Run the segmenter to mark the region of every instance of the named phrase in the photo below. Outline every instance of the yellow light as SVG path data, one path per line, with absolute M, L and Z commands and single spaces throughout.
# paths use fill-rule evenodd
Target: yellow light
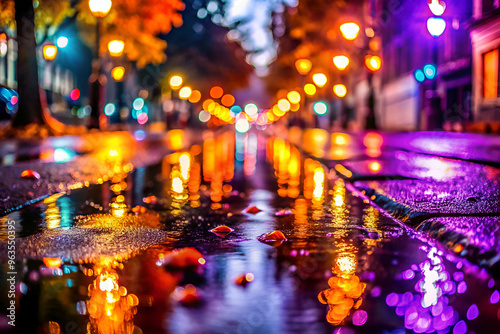
M 314 73 L 312 79 L 313 77 L 313 81 L 316 85 L 317 86 L 321 88 L 322 87 L 325 85 L 326 85 L 328 79 L 327 78 L 325 74 L 321 73 Z
M 210 106 L 214 104 L 214 101 L 212 99 L 208 99 L 204 101 L 202 105 L 204 110 L 206 110 L 210 112 L 209 107 L 210 109 Z
M 341 97 L 345 97 L 347 93 L 347 89 L 345 85 L 341 84 L 337 84 L 336 86 L 335 84 L 333 90 L 336 96 Z
M 353 40 L 357 37 L 360 30 L 360 29 L 359 25 L 353 22 L 349 22 L 341 25 L 340 28 L 342 34 L 345 39 L 349 40 Z
M 117 57 L 121 56 L 124 50 L 124 42 L 121 40 L 113 40 L 108 43 L 108 50 L 111 56 Z
M 121 66 L 120 66 L 112 69 L 111 74 L 112 76 L 115 81 L 120 81 L 123 79 L 125 72 L 125 68 Z
M 378 71 L 381 67 L 382 61 L 380 57 L 376 56 L 366 56 L 365 59 L 365 64 L 368 69 L 373 72 Z
M 336 144 L 334 145 L 339 145 L 341 146 L 349 144 L 350 138 L 351 137 L 347 134 L 343 133 L 333 133 L 331 137 L 332 137 L 332 143 Z
M 213 98 L 221 98 L 223 95 L 223 90 L 222 88 L 218 86 L 215 86 L 211 88 L 210 92 L 210 96 Z
M 281 111 L 286 112 L 290 110 L 291 106 L 290 102 L 289 101 L 285 99 L 282 99 L 278 101 L 278 107 Z
M 180 166 L 181 174 L 184 179 L 184 180 L 188 180 L 191 161 L 190 155 L 187 153 L 185 153 L 180 156 L 179 161 Z
M 169 83 L 172 89 L 177 89 L 181 87 L 183 82 L 183 78 L 182 77 L 178 75 L 175 75 L 170 78 Z
M 288 100 L 292 103 L 295 104 L 299 103 L 301 100 L 301 95 L 296 91 L 290 91 L 287 95 Z
M 338 55 L 340 56 L 335 56 L 333 59 L 334 64 L 339 70 L 343 70 L 347 67 L 349 63 L 349 59 L 347 56 L 343 55 Z
M 58 51 L 56 46 L 52 44 L 46 44 L 45 46 L 44 44 L 42 51 L 43 51 L 43 55 L 45 60 L 50 61 L 54 60 L 57 55 L 57 51 Z
M 172 190 L 177 193 L 183 193 L 183 191 L 184 189 L 182 180 L 178 177 L 177 177 L 172 180 Z
M 221 101 L 222 104 L 227 107 L 231 107 L 235 102 L 235 97 L 230 94 L 224 94 L 226 95 L 222 96 Z
M 299 74 L 303 75 L 307 75 L 311 69 L 312 68 L 312 64 L 310 60 L 306 59 L 298 59 L 295 63 L 296 70 L 297 70 Z
M 307 95 L 311 96 L 315 94 L 317 90 L 315 85 L 309 83 L 304 86 L 304 91 Z
M 96 17 L 102 18 L 106 16 L 109 12 L 111 8 L 112 4 L 112 0 L 89 0 L 89 7 L 92 14 Z
M 285 116 L 283 115 L 287 112 L 285 110 L 284 112 L 281 108 L 280 109 L 278 105 L 276 105 L 272 108 L 272 112 L 277 116 L 280 117 Z
M 376 173 L 377 171 L 378 173 L 381 169 L 381 166 L 379 162 L 375 161 L 373 161 L 368 164 L 368 166 L 369 170 Z
M 187 100 L 190 96 L 192 92 L 192 90 L 191 88 L 186 86 L 181 89 L 180 88 L 179 94 L 179 98 L 183 100 Z

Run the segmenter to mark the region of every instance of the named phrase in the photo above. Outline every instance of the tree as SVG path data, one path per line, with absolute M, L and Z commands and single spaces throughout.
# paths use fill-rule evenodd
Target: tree
M 51 31 L 55 31 L 57 27 L 66 17 L 75 13 L 72 5 L 76 1 L 66 0 L 41 0 L 34 2 L 30 0 L 0 0 L 0 25 L 15 31 L 18 44 L 17 77 L 19 98 L 19 108 L 11 123 L 15 127 L 23 127 L 30 124 L 36 124 L 51 128 L 52 132 L 62 131 L 61 125 L 56 124 L 54 119 L 50 118 L 46 108 L 42 107 L 39 91 L 37 56 L 37 42 L 42 42 L 48 38 Z M 143 66 L 149 63 L 160 63 L 165 60 L 164 50 L 166 46 L 165 42 L 156 36 L 161 33 L 166 33 L 174 26 L 180 26 L 183 22 L 178 12 L 184 8 L 182 0 L 114 0 L 111 12 L 104 20 L 106 25 L 106 31 L 101 42 L 101 50 L 106 47 L 108 41 L 112 39 L 123 39 L 126 44 L 125 52 L 130 60 L 137 61 L 138 66 Z M 76 6 L 78 17 L 84 23 L 95 24 L 95 19 L 92 15 L 88 6 L 88 1 L 80 1 Z
M 230 91 L 247 86 L 253 67 L 248 64 L 245 59 L 246 53 L 239 44 L 227 38 L 228 29 L 212 22 L 223 17 L 225 1 L 219 1 L 218 11 L 206 14 L 206 5 L 215 1 L 202 0 L 195 3 L 184 10 L 182 14 L 183 26 L 170 32 L 165 38 L 168 45 L 166 50 L 167 60 L 161 67 L 161 72 L 167 75 L 163 81 L 163 86 L 168 88 L 168 80 L 169 74 L 178 73 L 183 75 L 188 83 L 192 84 L 194 88 L 205 92 L 215 85 L 221 85 L 225 91 Z M 205 11 L 206 17 L 197 15 L 200 10 Z

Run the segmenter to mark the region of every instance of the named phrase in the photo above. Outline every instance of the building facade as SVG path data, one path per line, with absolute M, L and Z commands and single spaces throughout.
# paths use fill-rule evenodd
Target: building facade
M 477 122 L 486 124 L 494 122 L 500 122 L 500 101 L 499 78 L 499 59 L 500 37 L 500 5 L 498 0 L 474 0 L 473 15 L 473 19 L 469 29 L 472 42 L 473 74 L 473 111 L 474 117 Z

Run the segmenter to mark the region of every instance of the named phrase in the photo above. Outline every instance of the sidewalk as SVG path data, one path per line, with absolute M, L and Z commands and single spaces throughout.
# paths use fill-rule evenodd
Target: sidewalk
M 191 144 L 193 138 L 199 136 L 182 130 L 176 130 L 166 133 L 126 132 L 96 132 L 81 136 L 50 137 L 44 140 L 30 142 L 15 140 L 4 141 L 0 147 L 0 216 L 59 192 L 65 192 L 75 189 L 105 182 L 117 173 L 128 173 L 134 169 L 158 163 L 168 153 Z M 21 173 L 25 170 L 32 170 L 40 174 L 40 180 L 22 178 Z
M 440 133 L 436 132 L 389 134 L 370 133 L 357 135 L 350 135 L 342 133 L 327 134 L 319 132 L 308 134 L 306 129 L 301 147 L 317 158 L 343 178 L 367 200 L 401 222 L 431 238 L 436 239 L 453 252 L 473 263 L 484 267 L 496 276 L 500 275 L 500 168 L 500 137 L 457 133 Z M 297 143 L 302 139 L 293 138 Z

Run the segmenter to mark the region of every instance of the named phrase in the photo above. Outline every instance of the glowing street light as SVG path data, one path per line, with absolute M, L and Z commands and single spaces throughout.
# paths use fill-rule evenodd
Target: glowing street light
M 319 102 L 314 103 L 313 108 L 314 112 L 318 115 L 325 115 L 328 111 L 328 106 L 325 102 L 321 101 L 317 101 Z
M 117 57 L 121 56 L 124 50 L 124 42 L 121 40 L 113 40 L 108 43 L 108 50 L 111 56 L 116 57 Z
M 347 22 L 349 23 L 345 23 L 340 26 L 340 30 L 344 38 L 348 40 L 353 40 L 357 37 L 360 30 L 360 29 L 359 25 L 353 22 Z
M 427 20 L 427 27 L 428 31 L 433 37 L 437 37 L 441 36 L 446 28 L 446 21 L 443 19 L 439 17 L 432 17 Z
M 89 0 L 89 6 L 90 10 L 94 16 L 98 18 L 102 18 L 106 17 L 110 10 L 112 5 L 112 1 L 110 0 Z
M 372 72 L 378 71 L 381 67 L 382 61 L 380 57 L 376 56 L 370 56 L 370 55 L 365 57 L 365 66 Z
M 108 15 L 112 5 L 112 0 L 89 0 L 88 2 L 89 8 L 93 16 L 97 18 L 96 27 L 95 52 L 92 66 L 93 72 L 90 79 L 90 89 L 89 104 L 91 108 L 91 113 L 89 119 L 89 128 L 101 128 L 101 119 L 104 122 L 106 118 L 102 118 L 101 94 L 101 85 L 100 78 L 102 71 L 100 61 L 100 20 Z
M 345 85 L 341 84 L 335 84 L 333 88 L 333 92 L 334 92 L 336 96 L 341 97 L 341 98 L 346 96 L 347 92 L 347 89 Z
M 44 59 L 48 61 L 51 61 L 55 59 L 57 55 L 57 51 L 58 51 L 56 46 L 52 44 L 46 44 L 45 46 L 44 44 L 42 51 Z
M 340 70 L 343 70 L 348 66 L 349 62 L 349 58 L 346 56 L 344 55 L 334 56 L 333 61 L 334 65 Z
M 325 86 L 328 80 L 325 74 L 321 73 L 314 73 L 312 79 L 313 77 L 313 81 L 316 85 L 317 86 L 321 88 L 321 87 Z
M 296 70 L 297 70 L 299 74 L 303 75 L 307 75 L 310 71 L 312 67 L 312 63 L 310 60 L 306 59 L 297 59 L 295 63 Z
M 286 112 L 290 110 L 291 106 L 290 102 L 288 100 L 284 99 L 280 99 L 277 104 L 278 107 L 281 111 Z
M 315 95 L 317 90 L 315 85 L 309 83 L 304 86 L 304 91 L 307 95 L 311 96 Z
M 182 77 L 178 75 L 173 75 L 169 80 L 169 84 L 172 89 L 177 89 L 181 87 L 183 83 L 183 79 Z

